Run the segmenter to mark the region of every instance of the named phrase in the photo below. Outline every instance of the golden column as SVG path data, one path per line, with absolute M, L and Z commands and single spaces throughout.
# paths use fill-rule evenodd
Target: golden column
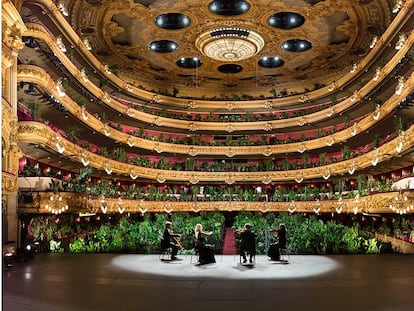
M 19 228 L 17 211 L 18 203 L 18 198 L 17 194 L 18 188 L 18 167 L 19 159 L 22 155 L 17 143 L 17 129 L 18 125 L 17 110 L 17 59 L 18 51 L 24 47 L 22 40 L 22 35 L 26 28 L 17 9 L 11 1 L 3 0 L 2 3 L 2 207 L 3 229 L 3 241 L 10 240 L 15 241 L 19 244 Z

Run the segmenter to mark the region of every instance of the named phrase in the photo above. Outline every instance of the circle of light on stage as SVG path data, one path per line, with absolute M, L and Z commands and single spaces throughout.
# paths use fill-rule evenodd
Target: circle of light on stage
M 334 260 L 326 256 L 306 255 L 307 256 L 297 255 L 291 256 L 288 262 L 269 261 L 267 256 L 264 255 L 256 256 L 256 265 L 253 267 L 247 267 L 240 264 L 239 255 L 216 255 L 217 263 L 199 266 L 196 265 L 197 259 L 195 255 L 178 255 L 183 259 L 180 261 L 165 262 L 160 260 L 158 255 L 146 255 L 126 254 L 117 256 L 112 259 L 112 265 L 119 269 L 126 270 L 131 272 L 170 277 L 175 277 L 195 279 L 202 278 L 233 279 L 243 280 L 262 279 L 294 279 L 310 277 L 327 273 L 332 271 L 338 267 L 338 263 Z

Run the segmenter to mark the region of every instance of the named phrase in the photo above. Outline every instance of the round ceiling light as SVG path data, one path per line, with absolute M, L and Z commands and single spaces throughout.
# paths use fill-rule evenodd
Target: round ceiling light
M 160 41 L 155 41 L 151 42 L 148 46 L 149 49 L 155 52 L 162 53 L 166 53 L 175 51 L 178 49 L 178 45 L 176 42 L 168 40 L 158 40 Z
M 277 56 L 275 57 L 266 57 L 266 56 L 261 59 L 260 59 L 258 63 L 261 67 L 268 68 L 275 68 L 283 66 L 284 62 L 281 58 Z
M 202 54 L 208 57 L 219 61 L 234 62 L 250 58 L 262 50 L 265 44 L 264 39 L 256 32 L 240 28 L 220 28 L 202 33 L 197 39 L 195 43 L 196 46 Z
M 234 74 L 242 71 L 243 70 L 242 66 L 235 64 L 226 64 L 219 66 L 218 69 L 220 72 L 228 74 Z
M 250 5 L 247 1 L 239 0 L 215 0 L 211 2 L 210 3 L 208 7 L 209 7 L 210 11 L 216 14 L 224 16 L 231 16 L 240 15 L 246 12 L 250 9 Z
M 293 39 L 285 41 L 281 45 L 282 49 L 292 52 L 302 52 L 307 50 L 311 48 L 312 46 L 311 42 L 301 39 Z
M 187 58 L 181 57 L 176 63 L 178 67 L 189 69 L 199 68 L 202 64 L 202 62 L 199 58 L 195 57 L 191 57 Z
M 273 26 L 273 27 L 281 29 L 291 29 L 299 27 L 304 24 L 305 20 L 305 19 L 301 14 L 292 12 L 280 12 L 270 16 L 268 20 L 269 25 Z
M 155 20 L 155 24 L 160 27 L 160 28 L 173 30 L 178 29 L 182 29 L 189 26 L 191 21 L 191 19 L 187 16 L 183 14 L 179 13 L 166 13 L 168 14 L 163 14 L 156 17 Z

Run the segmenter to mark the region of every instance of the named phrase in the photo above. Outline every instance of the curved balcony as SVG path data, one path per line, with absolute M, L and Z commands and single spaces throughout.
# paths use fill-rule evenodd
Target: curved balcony
M 109 174 L 111 173 L 128 176 L 132 173 L 135 176 L 146 179 L 155 180 L 161 183 L 168 181 L 189 181 L 194 184 L 201 182 L 223 182 L 228 184 L 232 184 L 236 182 L 261 182 L 265 184 L 275 181 L 291 181 L 296 180 L 300 177 L 303 180 L 315 178 L 324 178 L 326 181 L 331 176 L 349 173 L 351 167 L 353 171 L 363 169 L 395 157 L 406 150 L 412 148 L 414 143 L 414 126 L 411 126 L 404 134 L 404 141 L 400 136 L 371 151 L 352 159 L 318 167 L 296 170 L 264 172 L 219 172 L 175 171 L 146 168 L 107 159 L 84 149 L 72 143 L 65 139 L 59 134 L 44 125 L 37 122 L 19 122 L 18 137 L 18 142 L 35 143 L 42 144 L 46 147 L 52 150 L 80 163 L 87 156 L 89 165 L 100 170 L 104 170 Z

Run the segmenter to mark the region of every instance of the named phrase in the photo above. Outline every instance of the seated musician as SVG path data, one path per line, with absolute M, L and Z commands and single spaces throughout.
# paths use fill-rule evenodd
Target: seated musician
M 285 225 L 284 224 L 280 224 L 278 228 L 279 229 L 274 229 L 270 230 L 274 235 L 275 233 L 277 240 L 278 238 L 278 242 L 274 243 L 271 244 L 268 251 L 268 255 L 271 259 L 272 260 L 280 260 L 280 249 L 282 249 L 286 248 L 287 238 L 287 230 Z
M 252 259 L 256 252 L 256 244 L 255 240 L 256 236 L 251 230 L 251 226 L 248 222 L 247 224 L 246 222 L 244 230 L 240 233 L 240 253 L 243 258 L 243 263 L 247 263 L 247 259 L 246 254 L 249 254 L 250 258 L 249 257 L 249 262 L 252 263 Z
M 214 263 L 215 262 L 214 251 L 214 246 L 209 244 L 206 244 L 205 241 L 204 236 L 211 236 L 212 232 L 211 231 L 207 232 L 202 230 L 202 225 L 197 223 L 194 230 L 195 234 L 195 246 L 198 251 L 199 255 L 199 263 L 202 264 Z
M 162 242 L 161 248 L 164 250 L 170 247 L 171 247 L 172 250 L 171 255 L 171 260 L 180 260 L 180 259 L 176 257 L 179 248 L 178 240 L 176 240 L 182 236 L 179 234 L 174 233 L 171 228 L 172 224 L 169 220 L 165 223 L 165 227 Z

